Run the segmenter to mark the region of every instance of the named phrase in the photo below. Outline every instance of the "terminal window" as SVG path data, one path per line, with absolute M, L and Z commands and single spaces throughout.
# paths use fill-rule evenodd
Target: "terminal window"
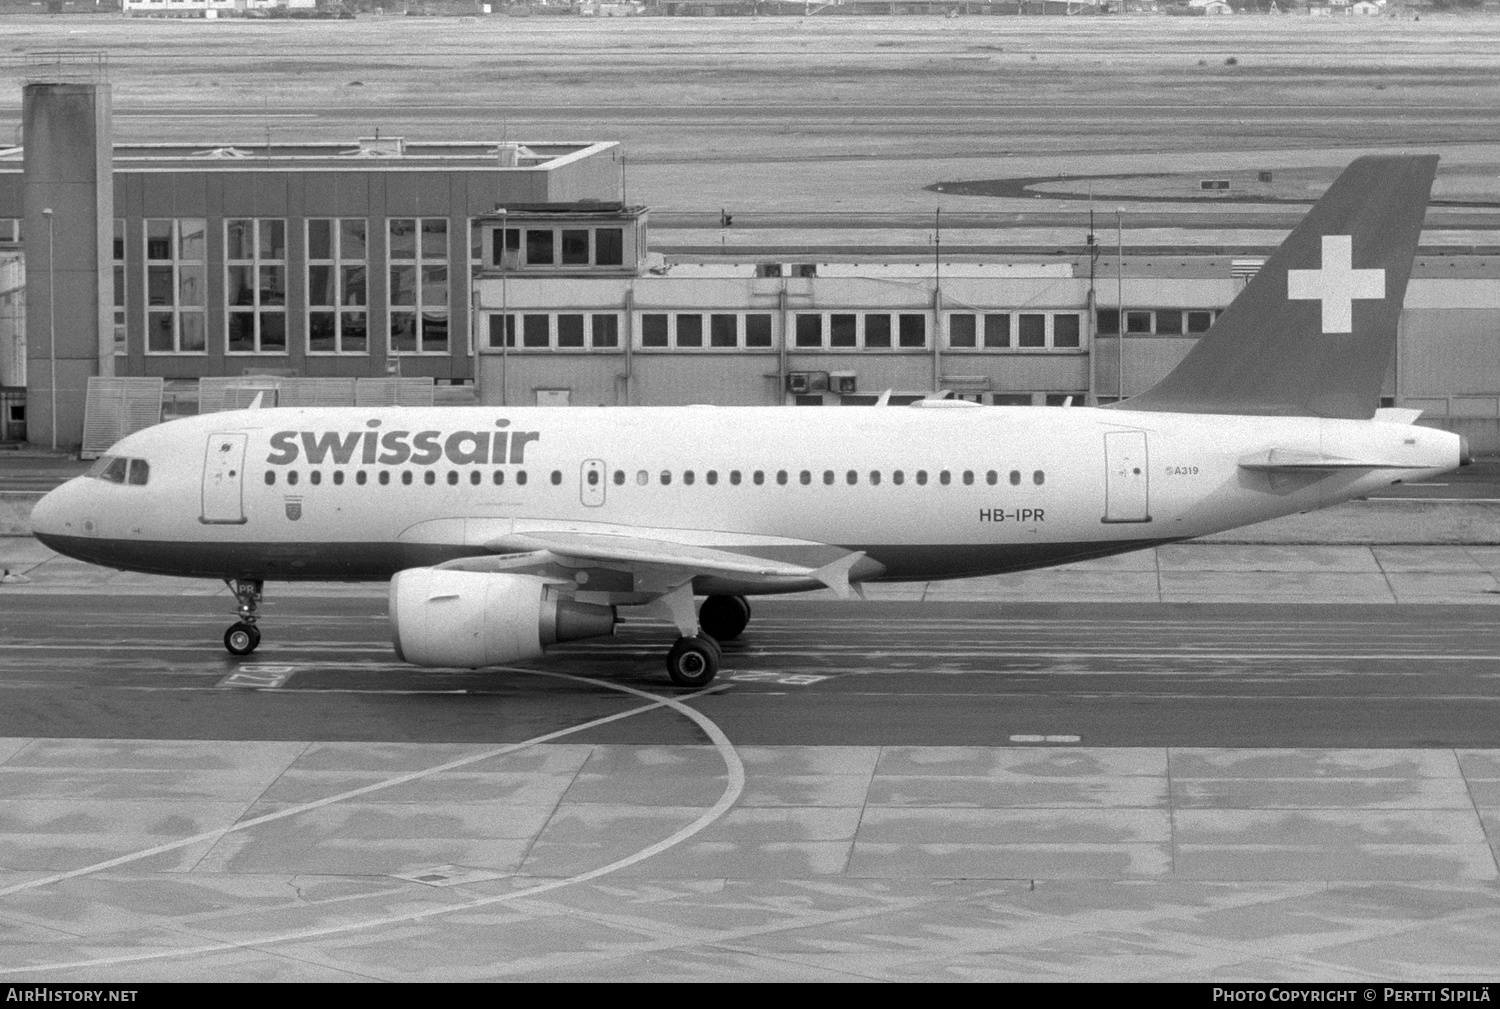
M 349 219 L 309 219 L 306 223 L 307 256 L 306 277 L 308 312 L 308 352 L 315 354 L 364 354 L 368 352 L 367 283 L 367 221 L 362 218 Z
M 561 234 L 562 265 L 587 265 L 590 261 L 590 234 L 588 229 L 562 229 Z
M 519 265 L 521 231 L 517 228 L 495 229 L 492 241 L 492 263 L 504 269 L 516 269 Z
M 595 313 L 590 315 L 590 336 L 591 346 L 596 349 L 611 349 L 619 347 L 619 317 L 611 313 Z
M 526 261 L 529 266 L 543 265 L 548 266 L 555 265 L 554 234 L 551 229 L 526 229 Z
M 286 304 L 286 221 L 281 219 L 227 219 L 225 223 L 227 353 L 265 353 L 284 354 L 287 349 Z
M 666 313 L 650 312 L 639 315 L 639 346 L 643 349 L 676 349 L 692 351 L 708 350 L 765 349 L 772 347 L 772 317 L 770 313 L 711 312 L 707 313 L 688 312 Z
M 597 228 L 595 232 L 595 261 L 597 265 L 606 266 L 618 266 L 623 264 L 623 228 Z
M 926 348 L 926 316 L 922 314 L 907 313 L 899 315 L 899 328 L 898 332 L 899 346 L 904 349 Z
M 889 350 L 893 345 L 893 334 L 900 349 L 918 349 L 926 347 L 927 318 L 925 314 L 907 313 L 894 316 L 889 313 L 830 312 L 826 313 L 798 313 L 795 318 L 794 347 L 804 349 L 856 350 L 862 349 Z
M 1046 347 L 1046 315 L 1039 313 L 1020 313 L 1018 317 L 1017 336 L 1018 347 L 1034 349 Z
M 619 348 L 619 315 L 612 313 L 561 312 L 549 313 L 493 314 L 488 316 L 486 327 L 488 349 L 517 348 L 518 331 L 520 350 L 537 352 L 555 350 L 561 351 L 610 350 Z
M 717 348 L 733 348 L 738 346 L 738 316 L 727 313 L 717 313 L 710 316 L 710 345 Z
M 800 348 L 821 348 L 823 344 L 823 317 L 819 314 L 798 314 L 795 323 L 795 347 Z
M 703 347 L 703 317 L 699 314 L 684 313 L 676 315 L 677 347 L 696 349 Z
M 448 222 L 446 218 L 393 218 L 388 221 L 389 284 L 388 289 L 390 330 L 389 352 L 399 354 L 446 354 L 449 349 L 449 299 Z
M 1127 335 L 1161 335 L 1165 336 L 1200 335 L 1209 329 L 1219 311 L 1208 309 L 1179 309 L 1159 308 L 1150 310 L 1142 309 L 1128 309 L 1125 313 Z M 1119 311 L 1108 309 L 1100 309 L 1097 314 L 1098 333 L 1113 335 L 1118 333 Z
M 854 348 L 857 344 L 856 340 L 857 318 L 854 314 L 835 313 L 830 315 L 829 322 L 829 342 L 831 347 L 840 348 Z
M 1034 312 L 951 313 L 948 317 L 948 347 L 961 350 L 1008 350 L 1012 349 L 1035 350 L 1076 350 L 1082 347 L 1082 316 L 1075 312 L 1042 313 Z
M 968 349 L 977 347 L 977 338 L 976 315 L 969 313 L 956 313 L 949 316 L 948 343 L 950 347 L 960 349 Z
M 1053 327 L 1052 346 L 1059 349 L 1076 349 L 1081 347 L 1081 323 L 1080 316 L 1075 313 L 1057 313 L 1052 316 Z
M 745 328 L 745 347 L 750 348 L 769 348 L 773 346 L 772 327 L 772 316 L 767 313 L 748 313 L 744 316 Z
M 206 220 L 199 218 L 147 218 L 144 223 L 147 318 L 146 351 L 153 354 L 206 354 L 205 288 L 206 272 Z

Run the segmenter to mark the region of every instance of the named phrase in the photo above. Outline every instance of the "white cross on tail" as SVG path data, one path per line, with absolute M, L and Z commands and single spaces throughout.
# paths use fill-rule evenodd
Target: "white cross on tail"
M 1322 333 L 1327 334 L 1352 334 L 1352 304 L 1354 300 L 1379 300 L 1385 298 L 1385 270 L 1380 268 L 1352 269 L 1352 237 L 1348 235 L 1324 235 L 1322 239 L 1322 263 L 1318 270 L 1288 270 L 1288 299 L 1293 300 L 1320 300 L 1322 311 Z

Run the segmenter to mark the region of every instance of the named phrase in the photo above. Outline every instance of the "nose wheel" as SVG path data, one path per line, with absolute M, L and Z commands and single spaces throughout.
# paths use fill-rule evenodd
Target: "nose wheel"
M 237 622 L 229 627 L 224 634 L 224 644 L 227 651 L 231 654 L 238 656 L 246 655 L 254 651 L 260 642 L 261 634 L 256 626 L 242 622 Z
M 223 640 L 226 649 L 231 655 L 241 656 L 249 654 L 256 649 L 261 639 L 261 633 L 257 625 L 256 611 L 262 598 L 263 581 L 226 580 L 226 584 L 236 596 L 240 619 L 226 630 Z

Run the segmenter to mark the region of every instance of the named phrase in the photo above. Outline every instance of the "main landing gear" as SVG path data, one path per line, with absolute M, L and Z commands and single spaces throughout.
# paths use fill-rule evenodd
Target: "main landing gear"
M 262 598 L 263 581 L 226 580 L 226 584 L 234 593 L 238 602 L 239 621 L 229 627 L 224 634 L 224 646 L 230 654 L 242 656 L 253 652 L 261 641 L 261 633 L 257 626 L 256 610 Z
M 677 685 L 692 688 L 704 688 L 715 678 L 722 662 L 722 652 L 719 642 L 736 638 L 743 632 L 750 618 L 750 606 L 743 596 L 708 596 L 699 610 L 697 616 L 699 634 L 681 636 L 668 653 L 667 668 L 670 679 Z
M 680 686 L 694 688 L 706 687 L 716 676 L 722 661 L 722 652 L 717 642 L 710 636 L 700 634 L 695 636 L 685 636 L 678 639 L 669 652 L 667 659 L 668 674 L 672 681 Z
M 698 617 L 701 630 L 718 641 L 734 640 L 743 632 L 751 616 L 751 608 L 744 596 L 708 596 L 699 609 Z

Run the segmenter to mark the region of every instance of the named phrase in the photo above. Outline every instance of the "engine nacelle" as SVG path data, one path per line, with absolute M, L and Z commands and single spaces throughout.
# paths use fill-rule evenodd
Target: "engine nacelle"
M 558 594 L 545 579 L 528 575 L 416 568 L 398 572 L 390 584 L 389 612 L 396 655 L 400 660 L 423 666 L 448 666 L 478 668 L 540 657 L 548 644 L 612 634 L 615 621 L 614 607 L 581 603 Z

